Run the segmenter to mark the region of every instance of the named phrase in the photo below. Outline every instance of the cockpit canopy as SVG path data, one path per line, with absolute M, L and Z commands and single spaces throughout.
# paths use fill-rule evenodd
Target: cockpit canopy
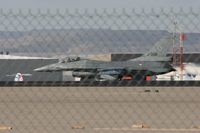
M 69 62 L 80 61 L 82 59 L 79 57 L 66 57 L 61 59 L 60 58 L 59 63 L 65 63 Z

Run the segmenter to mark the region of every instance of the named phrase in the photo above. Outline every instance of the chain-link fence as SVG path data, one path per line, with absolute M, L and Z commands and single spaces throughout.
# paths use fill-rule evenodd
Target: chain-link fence
M 200 27 L 199 22 L 200 18 L 199 11 L 190 9 L 186 11 L 182 9 L 138 10 L 99 9 L 97 10 L 0 10 L 0 52 L 1 62 L 0 69 L 1 73 L 0 78 L 0 85 L 6 81 L 15 81 L 17 84 L 10 84 L 14 82 L 6 82 L 8 86 L 0 87 L 0 130 L 7 132 L 14 132 L 18 133 L 29 132 L 33 133 L 70 132 L 80 132 L 91 133 L 98 132 L 102 133 L 111 132 L 199 132 L 200 125 L 199 82 L 188 82 L 191 80 L 198 80 L 200 71 L 198 63 L 200 59 L 199 51 L 200 45 Z M 163 87 L 154 80 L 166 80 L 171 82 L 162 82 L 165 87 Z M 15 86 L 9 87 L 9 85 L 25 85 L 23 86 Z M 177 85 L 172 83 L 180 80 Z M 47 86 L 50 80 L 52 86 Z M 23 81 L 34 81 L 32 82 L 21 82 Z
M 187 11 L 181 10 L 155 10 L 147 11 L 143 10 L 139 11 L 131 10 L 116 10 L 118 9 L 110 10 L 58 10 L 54 11 L 50 10 L 36 10 L 38 11 L 30 10 L 16 10 L 0 10 L 1 48 L 3 52 L 7 51 L 13 54 L 21 55 L 42 56 L 47 56 L 49 57 L 62 55 L 66 56 L 71 55 L 106 54 L 111 53 L 141 53 L 145 52 L 157 41 L 164 35 L 168 33 L 179 32 L 194 33 L 198 33 L 200 29 L 199 24 L 199 12 L 191 10 Z M 198 52 L 198 34 L 189 35 L 187 45 L 192 45 L 192 47 L 187 47 L 186 52 Z
M 0 100 L 0 106 L 1 110 L 0 119 L 1 124 L 0 129 L 3 132 L 13 132 L 20 133 L 27 132 L 36 133 L 41 132 L 45 133 L 58 132 L 64 133 L 65 132 L 82 132 L 91 133 L 100 132 L 100 133 L 130 132 L 199 132 L 200 117 L 199 116 L 200 109 L 199 102 L 199 87 L 122 87 L 52 87 L 1 87 Z
M 74 80 L 74 77 L 70 77 L 70 75 L 81 77 L 80 75 L 92 75 L 97 72 L 79 72 L 70 73 L 66 72 L 44 73 L 36 73 L 32 70 L 50 64 L 80 59 L 78 57 L 101 60 L 112 61 L 122 61 L 135 58 L 139 55 L 144 54 L 151 56 L 150 59 L 146 58 L 140 58 L 136 61 L 169 61 L 170 59 L 163 58 L 165 52 L 169 54 L 182 54 L 179 50 L 175 50 L 171 47 L 179 47 L 179 40 L 174 37 L 178 38 L 179 33 L 186 35 L 186 38 L 183 42 L 183 57 L 188 62 L 198 62 L 200 58 L 189 58 L 192 57 L 198 57 L 199 47 L 199 11 L 194 10 L 172 9 L 167 10 L 163 9 L 157 10 L 128 10 L 124 9 L 118 10 L 117 9 L 75 10 L 0 10 L 0 52 L 2 59 L 1 71 L 2 69 L 1 81 L 12 81 L 18 72 L 23 75 L 23 80 L 28 81 L 63 81 Z M 121 75 L 117 79 L 123 79 L 122 74 L 130 75 L 128 71 L 120 70 L 128 65 L 122 66 L 127 63 L 114 64 L 110 64 L 100 67 L 104 63 L 94 64 L 89 68 L 98 67 L 102 70 L 109 67 L 111 69 L 116 71 L 108 71 L 99 72 L 100 75 L 104 74 L 102 80 L 109 79 L 116 79 L 115 75 Z M 142 70 L 150 68 L 145 76 L 150 76 L 162 73 L 166 73 L 168 71 L 163 71 L 157 72 L 158 69 L 154 70 L 155 66 L 168 66 L 165 64 L 157 64 L 153 63 L 154 66 L 137 62 L 134 69 L 137 71 L 139 67 L 143 67 Z M 171 36 L 175 40 L 164 45 L 161 40 L 167 36 Z M 173 64 L 183 64 L 183 58 L 179 57 L 179 59 L 173 58 L 177 63 Z M 160 41 L 162 43 L 155 48 L 151 48 Z M 166 50 L 169 43 L 171 48 L 172 49 Z M 100 76 L 93 78 L 94 79 L 101 80 Z M 66 57 L 70 57 L 75 55 L 75 58 L 63 58 Z M 129 67 L 133 65 L 128 62 Z M 60 68 L 57 66 L 51 69 Z M 129 79 L 131 77 L 125 77 L 125 79 Z M 81 67 L 82 63 L 77 65 Z M 23 60 L 16 60 L 18 59 L 25 59 Z M 175 79 L 179 77 L 176 75 Z

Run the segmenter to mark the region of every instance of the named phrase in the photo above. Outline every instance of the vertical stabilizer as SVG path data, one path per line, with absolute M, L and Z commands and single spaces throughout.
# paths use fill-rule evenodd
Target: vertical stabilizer
M 170 36 L 166 36 L 168 37 L 165 37 L 159 40 L 147 53 L 142 56 L 155 56 L 162 57 L 166 57 L 167 55 L 168 50 L 172 47 L 173 43 L 173 38 Z
M 167 56 L 168 50 L 172 47 L 173 43 L 173 38 L 170 36 L 166 36 L 168 37 L 165 37 L 158 41 L 148 52 L 141 56 L 137 58 L 132 59 L 129 61 L 168 61 L 166 62 L 171 61 L 171 57 L 169 57 Z

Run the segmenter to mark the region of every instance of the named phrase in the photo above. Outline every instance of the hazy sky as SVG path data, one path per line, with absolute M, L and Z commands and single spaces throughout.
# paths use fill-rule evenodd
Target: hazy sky
M 154 8 L 181 8 L 179 7 L 185 8 L 189 8 L 191 7 L 195 9 L 199 9 L 200 5 L 200 0 L 0 0 L 0 8 L 20 8 L 25 9 L 30 8 L 34 9 L 43 8 L 63 8 L 61 9 L 70 8 L 87 8 L 91 9 L 96 8 L 137 8 L 135 9 L 145 8 L 149 9 Z
M 2 9 L 6 11 L 7 9 L 11 9 L 14 11 L 20 9 L 31 9 L 36 11 L 37 14 L 37 9 L 41 9 L 45 11 L 46 11 L 46 9 L 54 10 L 61 9 L 59 10 L 66 9 L 90 9 L 91 11 L 95 11 L 92 9 L 114 9 L 112 8 L 119 9 L 123 9 L 121 8 L 130 9 L 136 9 L 140 10 L 144 8 L 144 9 L 149 10 L 153 8 L 154 10 L 158 11 L 158 14 L 160 12 L 160 8 L 168 9 L 170 10 L 172 7 L 175 11 L 177 9 L 179 12 L 181 7 L 184 9 L 184 12 L 191 9 L 192 8 L 198 16 L 199 18 L 193 14 L 189 14 L 194 16 L 176 16 L 176 20 L 181 26 L 184 31 L 194 32 L 200 32 L 200 28 L 199 21 L 200 16 L 198 15 L 200 10 L 200 0 L 0 0 L 0 9 Z M 20 27 L 22 28 L 15 26 L 17 23 L 14 18 L 10 18 L 7 20 L 0 20 L 0 21 L 5 23 L 4 25 L 0 25 L 0 30 L 15 30 L 16 27 L 19 29 L 17 30 L 23 30 L 24 27 Z M 161 29 L 166 29 L 166 25 L 171 25 L 172 23 L 171 17 L 170 19 L 162 18 L 153 18 L 155 24 L 153 25 L 160 25 Z M 108 19 L 104 20 L 108 23 L 105 28 L 111 28 L 116 29 L 116 27 L 110 27 L 111 23 L 113 23 L 113 19 Z M 56 24 L 56 20 L 54 21 L 55 18 L 50 18 L 49 23 L 51 22 L 50 26 Z M 75 18 L 69 22 L 75 25 L 75 29 L 76 27 L 75 23 L 80 22 Z M 90 22 L 88 19 L 87 23 L 93 25 L 94 21 L 92 18 Z M 28 27 L 25 28 L 30 29 L 34 26 L 38 28 L 39 25 L 35 22 L 36 25 Z M 60 23 L 65 24 L 66 19 L 61 19 Z M 130 25 L 131 21 L 127 20 L 125 26 Z M 8 24 L 10 29 L 5 29 L 5 24 Z M 105 25 L 106 24 L 102 24 L 102 21 L 98 21 L 100 26 L 101 25 Z M 145 21 L 146 24 L 153 23 L 150 21 Z M 165 20 L 165 24 L 159 23 L 164 20 Z M 14 22 L 13 23 L 13 28 L 11 24 L 10 26 L 10 21 Z M 139 24 L 142 19 L 141 17 L 138 22 Z M 158 28 L 154 26 L 152 29 Z M 171 13 L 169 12 L 165 11 L 167 12 L 165 13 Z M 127 29 L 122 26 L 122 28 Z M 0 18 L 0 19 L 4 19 L 5 18 Z M 37 21 L 37 19 L 33 20 Z M 80 21 L 84 23 L 86 22 Z M 137 21 L 133 22 L 137 23 Z M 134 25 L 132 26 L 136 26 L 138 25 Z M 150 20 L 149 17 L 148 20 Z M 20 21 L 23 22 L 23 20 Z M 118 22 L 118 20 L 115 21 Z M 80 26 L 79 23 L 78 26 Z

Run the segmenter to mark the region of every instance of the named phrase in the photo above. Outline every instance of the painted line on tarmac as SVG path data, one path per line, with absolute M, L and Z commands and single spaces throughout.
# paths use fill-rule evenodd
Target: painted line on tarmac
M 95 131 L 103 131 L 101 130 L 108 131 L 176 131 L 187 132 L 191 131 L 189 132 L 193 131 L 191 132 L 197 132 L 198 131 L 199 133 L 200 129 L 183 129 L 185 128 L 179 129 L 177 129 L 173 128 L 175 129 L 171 128 L 172 129 L 168 128 L 170 129 L 164 128 L 159 128 L 161 129 L 157 128 L 94 128 Z
M 0 131 L 5 130 L 12 130 L 12 127 L 8 126 L 0 126 Z

